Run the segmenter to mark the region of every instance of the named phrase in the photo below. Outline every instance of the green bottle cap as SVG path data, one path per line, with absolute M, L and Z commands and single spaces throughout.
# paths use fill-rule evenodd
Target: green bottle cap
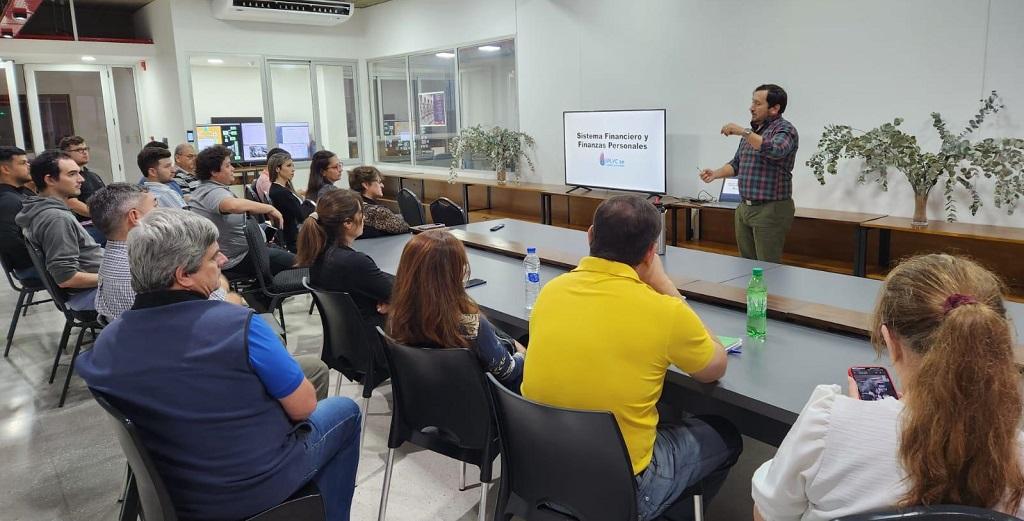
M 763 274 L 763 268 L 759 267 L 755 267 L 754 269 L 753 267 L 753 275 L 756 276 L 762 276 Z

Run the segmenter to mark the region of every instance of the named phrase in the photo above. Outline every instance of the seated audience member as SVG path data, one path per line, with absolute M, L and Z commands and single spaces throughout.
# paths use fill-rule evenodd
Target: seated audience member
M 293 161 L 288 154 L 279 153 L 271 156 L 268 161 L 268 169 L 273 183 L 269 192 L 271 204 L 283 215 L 283 227 L 280 231 L 283 246 L 290 252 L 295 253 L 299 226 L 305 217 L 302 208 L 302 199 L 295 193 L 292 182 L 295 172 Z
M 41 154 L 31 162 L 30 172 L 34 182 L 40 189 L 39 195 L 26 198 L 15 221 L 22 229 L 26 239 L 42 252 L 46 269 L 58 285 L 67 291 L 69 308 L 80 311 L 94 309 L 95 290 L 98 280 L 97 274 L 103 255 L 103 250 L 83 227 L 67 205 L 67 201 L 79 195 L 83 181 L 78 164 L 67 155 L 61 152 L 48 151 Z
M 654 205 L 639 196 L 617 196 L 604 201 L 596 211 L 589 232 L 590 256 L 582 258 L 577 268 L 548 282 L 538 296 L 530 320 L 530 363 L 525 367 L 522 395 L 529 399 L 558 407 L 613 412 L 624 439 L 636 477 L 639 520 L 650 520 L 663 515 L 670 519 L 689 518 L 693 514 L 692 501 L 681 493 L 702 480 L 705 501 L 711 501 L 742 449 L 741 439 L 734 426 L 719 417 L 660 418 L 656 405 L 661 396 L 667 368 L 672 363 L 699 382 L 714 382 L 726 372 L 726 351 L 686 302 L 664 270 L 655 245 L 662 231 L 662 217 Z
M 394 278 L 380 270 L 371 257 L 352 248 L 355 239 L 361 235 L 363 227 L 363 217 L 360 198 L 355 192 L 341 189 L 324 194 L 317 206 L 317 210 L 306 219 L 300 232 L 296 266 L 310 266 L 310 282 L 313 287 L 324 290 L 350 293 L 369 330 L 380 325 L 383 329 Z
M 463 244 L 448 231 L 436 230 L 416 235 L 406 245 L 401 256 L 388 311 L 388 331 L 392 338 L 405 345 L 434 348 L 469 348 L 476 354 L 483 369 L 491 373 L 508 388 L 518 391 L 521 382 L 526 349 L 506 336 L 499 337 L 497 331 L 466 292 L 464 285 L 470 273 L 468 259 Z
M 340 189 L 333 184 L 341 179 L 343 164 L 334 152 L 322 150 L 313 154 L 311 161 L 310 170 L 305 198 L 317 203 L 326 193 Z
M 939 253 L 908 259 L 890 272 L 881 290 L 870 329 L 876 351 L 888 353 L 896 377 L 903 385 L 902 398 L 862 401 L 852 380 L 847 397 L 838 385 L 818 386 L 774 457 L 754 473 L 752 484 L 756 520 L 827 520 L 878 509 L 921 505 L 958 504 L 997 510 L 1024 519 L 1024 435 L 1019 431 L 1023 406 L 1013 352 L 1014 342 L 998 278 L 971 260 Z
M 186 198 L 190 195 L 192 190 L 198 187 L 199 182 L 194 175 L 196 160 L 196 153 L 194 148 L 191 144 L 183 143 L 175 147 L 174 154 L 175 168 L 174 179 L 176 183 L 182 191 L 182 196 Z
M 211 220 L 218 227 L 221 250 L 228 260 L 222 269 L 227 272 L 244 275 L 255 275 L 253 263 L 247 260 L 248 248 L 244 232 L 246 213 L 261 214 L 267 215 L 276 227 L 282 227 L 282 216 L 273 206 L 237 197 L 228 187 L 234 180 L 234 170 L 231 164 L 232 151 L 219 144 L 205 149 L 198 155 L 196 175 L 201 181 L 200 186 L 193 191 L 190 206 L 192 211 Z M 275 274 L 291 267 L 294 263 L 294 254 L 281 249 L 269 248 L 271 271 Z
M 143 176 L 143 184 L 156 199 L 158 206 L 168 208 L 184 208 L 186 204 L 180 192 L 173 180 L 174 174 L 171 158 L 171 153 L 166 148 L 146 147 L 141 150 L 137 157 L 137 163 Z
M 269 159 L 275 155 L 284 154 L 290 157 L 290 153 L 284 149 L 275 147 L 269 150 L 267 154 L 268 166 L 263 168 L 260 173 L 255 182 L 255 192 L 260 201 L 271 204 L 270 193 L 273 181 L 270 176 L 269 167 Z
M 397 215 L 376 200 L 383 197 L 383 179 L 379 170 L 371 166 L 360 166 L 352 169 L 350 173 L 350 185 L 353 190 L 361 194 L 363 202 L 364 224 L 364 234 L 359 238 L 368 238 L 405 233 L 409 232 L 409 226 L 400 215 Z
M 77 358 L 76 369 L 91 389 L 108 396 L 112 404 L 136 423 L 180 519 L 242 519 L 279 504 L 312 479 L 322 492 L 328 519 L 348 519 L 358 459 L 360 413 L 353 400 L 337 396 L 317 402 L 314 389 L 270 327 L 243 306 L 208 299 L 210 292 L 218 286 L 224 257 L 219 251 L 216 227 L 207 220 L 183 210 L 157 208 L 128 233 L 127 247 L 133 287 L 139 294 L 132 309 L 104 329 L 92 349 Z
M 60 150 L 66 154 L 77 163 L 83 180 L 79 195 L 67 199 L 67 205 L 72 211 L 77 219 L 100 246 L 104 244 L 105 240 L 96 228 L 92 225 L 87 203 L 90 196 L 105 185 L 102 177 L 86 166 L 91 159 L 90 148 L 83 137 L 77 136 L 69 136 L 61 139 L 58 146 Z M 38 192 L 42 192 L 42 187 L 38 186 Z
M 25 246 L 21 228 L 15 221 L 15 217 L 22 209 L 24 199 L 35 194 L 26 186 L 31 180 L 28 158 L 25 151 L 16 147 L 0 146 L 0 251 L 8 268 L 13 270 L 18 279 L 23 280 L 38 278 Z

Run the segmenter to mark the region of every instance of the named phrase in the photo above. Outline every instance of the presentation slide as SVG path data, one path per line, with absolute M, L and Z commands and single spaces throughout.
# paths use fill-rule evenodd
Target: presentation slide
M 279 123 L 275 125 L 276 129 L 276 135 L 279 147 L 288 151 L 291 155 L 295 161 L 311 159 L 309 154 L 311 136 L 308 123 Z
M 649 110 L 628 110 L 580 112 L 568 111 L 563 113 L 565 176 L 565 185 L 634 191 L 647 193 L 664 194 L 666 190 L 666 149 L 665 145 L 666 113 L 664 109 Z
M 241 123 L 243 161 L 261 161 L 266 160 L 269 149 L 267 142 L 264 123 Z

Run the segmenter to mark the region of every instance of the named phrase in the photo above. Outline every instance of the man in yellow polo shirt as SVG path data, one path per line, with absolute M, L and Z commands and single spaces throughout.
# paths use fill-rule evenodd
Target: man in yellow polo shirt
M 715 494 L 743 448 L 737 429 L 720 417 L 661 419 L 655 405 L 661 396 L 666 372 L 672 363 L 700 382 L 713 382 L 724 374 L 727 364 L 726 351 L 686 303 L 666 273 L 656 252 L 656 240 L 662 229 L 662 216 L 650 202 L 638 196 L 616 196 L 599 205 L 588 233 L 591 255 L 582 259 L 575 270 L 551 280 L 540 293 L 531 315 L 529 359 L 522 384 L 522 395 L 540 403 L 569 408 L 612 411 L 627 446 L 637 484 L 638 512 L 644 521 L 664 515 L 672 519 L 693 519 L 692 502 L 681 494 L 689 487 L 703 480 L 705 501 Z

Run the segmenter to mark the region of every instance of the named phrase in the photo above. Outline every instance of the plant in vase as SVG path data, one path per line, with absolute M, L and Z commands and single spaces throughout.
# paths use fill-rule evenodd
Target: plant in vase
M 524 158 L 531 171 L 535 171 L 533 162 L 526 153 L 526 149 L 534 147 L 536 141 L 525 133 L 496 126 L 486 130 L 478 125 L 464 129 L 455 137 L 451 139 L 452 160 L 450 165 L 449 182 L 453 183 L 457 176 L 456 169 L 461 167 L 463 158 L 474 153 L 483 155 L 489 160 L 491 168 L 495 170 L 498 182 L 504 184 L 507 178 L 507 169 L 513 169 L 515 182 L 519 182 L 521 175 L 520 160 Z
M 825 184 L 824 173 L 837 174 L 837 164 L 840 159 L 863 159 L 857 182 L 863 184 L 872 176 L 884 191 L 888 189 L 888 169 L 892 167 L 902 172 L 913 188 L 915 196 L 914 225 L 927 225 L 926 204 L 931 191 L 939 182 L 943 184 L 946 219 L 953 223 L 958 213 L 953 191 L 959 186 L 969 191 L 971 198 L 970 211 L 973 216 L 983 204 L 976 188 L 979 177 L 995 180 L 993 204 L 1012 215 L 1018 201 L 1024 193 L 1024 138 L 987 138 L 974 143 L 968 139 L 988 115 L 997 113 L 1003 106 L 995 90 L 986 99 L 982 99 L 980 108 L 960 133 L 955 135 L 948 131 L 946 123 L 938 112 L 931 113 L 932 124 L 942 141 L 937 152 L 922 152 L 915 136 L 904 133 L 899 127 L 903 121 L 902 117 L 865 132 L 843 125 L 830 125 L 825 127 L 816 151 L 806 163 L 821 184 Z

